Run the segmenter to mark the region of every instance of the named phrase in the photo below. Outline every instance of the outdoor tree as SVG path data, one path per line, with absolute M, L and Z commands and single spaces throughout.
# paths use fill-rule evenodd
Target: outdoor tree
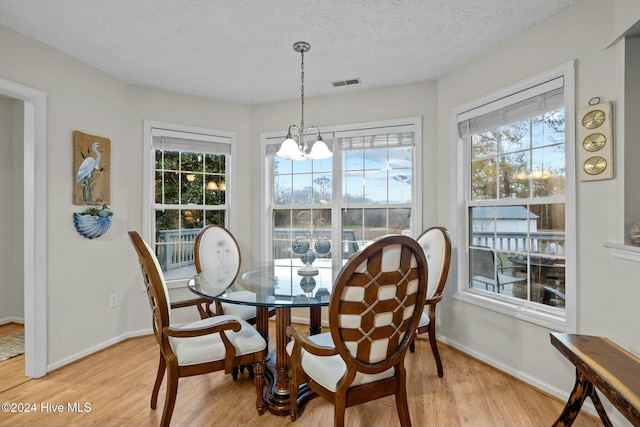
M 330 177 L 324 175 L 315 178 L 313 182 L 319 188 L 319 192 L 318 197 L 314 197 L 314 201 L 325 202 L 329 202 L 331 198 L 331 189 L 332 181 Z

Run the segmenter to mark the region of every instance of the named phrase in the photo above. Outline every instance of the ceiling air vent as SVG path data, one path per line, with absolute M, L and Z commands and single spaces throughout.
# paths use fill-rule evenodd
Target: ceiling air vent
M 352 85 L 359 84 L 361 83 L 360 78 L 355 78 L 351 79 L 343 80 L 331 82 L 332 86 L 334 87 L 338 87 Z

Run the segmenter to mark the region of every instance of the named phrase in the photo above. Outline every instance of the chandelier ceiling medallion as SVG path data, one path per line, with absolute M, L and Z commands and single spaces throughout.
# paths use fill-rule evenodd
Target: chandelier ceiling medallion
M 301 54 L 301 123 L 299 127 L 294 124 L 289 126 L 287 135 L 276 155 L 291 160 L 321 159 L 330 158 L 333 154 L 329 149 L 323 140 L 319 129 L 315 126 L 311 126 L 305 130 L 304 123 L 304 54 L 310 50 L 310 44 L 304 41 L 300 41 L 293 44 L 293 49 Z M 307 143 L 307 137 L 311 134 L 317 134 L 316 140 L 311 147 L 310 152 L 306 153 L 309 147 Z

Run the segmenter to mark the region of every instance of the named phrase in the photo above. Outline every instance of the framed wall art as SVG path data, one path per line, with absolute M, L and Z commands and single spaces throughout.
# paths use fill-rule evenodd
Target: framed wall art
M 74 204 L 83 205 L 110 205 L 110 140 L 106 138 L 83 133 L 75 130 L 73 140 L 74 151 L 73 172 L 74 185 L 73 200 Z

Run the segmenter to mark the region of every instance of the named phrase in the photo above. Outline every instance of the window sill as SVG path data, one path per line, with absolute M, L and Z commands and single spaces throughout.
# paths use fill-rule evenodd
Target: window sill
M 603 244 L 609 251 L 613 256 L 623 259 L 636 262 L 640 262 L 640 246 L 635 246 L 610 242 L 604 242 Z
M 569 325 L 566 317 L 568 313 L 562 313 L 565 315 L 558 315 L 540 310 L 490 298 L 471 292 L 456 292 L 452 298 L 477 306 L 497 312 L 531 323 L 548 328 L 555 331 L 573 333 L 572 329 Z

